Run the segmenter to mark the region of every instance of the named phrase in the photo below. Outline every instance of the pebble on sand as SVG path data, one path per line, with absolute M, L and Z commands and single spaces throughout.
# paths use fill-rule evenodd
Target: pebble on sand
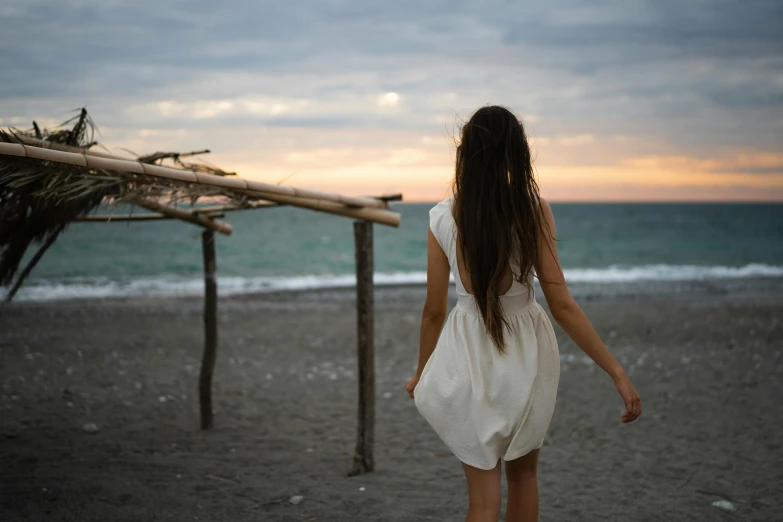
M 730 511 L 736 511 L 736 509 L 733 503 L 729 501 L 725 500 L 720 500 L 712 503 L 712 506 L 723 510 Z
M 98 432 L 98 427 L 96 424 L 92 423 L 85 423 L 82 428 L 84 432 L 93 434 Z
M 288 499 L 288 502 L 292 504 L 297 505 L 301 503 L 304 499 L 305 498 L 301 495 L 294 495 Z

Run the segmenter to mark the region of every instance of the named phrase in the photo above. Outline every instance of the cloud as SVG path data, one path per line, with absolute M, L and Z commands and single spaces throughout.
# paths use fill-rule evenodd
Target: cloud
M 385 108 L 390 108 L 398 106 L 400 102 L 400 97 L 398 93 L 392 92 L 388 92 L 379 96 L 378 97 L 376 102 L 378 107 Z
M 245 163 L 248 153 L 281 158 L 290 153 L 311 154 L 330 148 L 399 151 L 441 148 L 444 172 L 449 174 L 449 141 L 459 122 L 479 106 L 489 103 L 505 104 L 521 115 L 538 149 L 540 164 L 623 164 L 629 157 L 724 157 L 726 153 L 769 154 L 783 147 L 783 3 L 763 0 L 749 4 L 722 0 L 678 1 L 604 0 L 587 4 L 578 0 L 511 2 L 506 0 L 363 3 L 347 0 L 324 2 L 94 0 L 5 0 L 0 8 L 0 69 L 0 117 L 3 122 L 28 122 L 34 118 L 67 119 L 69 110 L 86 104 L 112 146 L 210 148 Z M 399 161 L 405 163 L 431 161 L 406 152 Z M 387 165 L 390 152 L 378 156 L 378 165 Z M 750 169 L 774 170 L 776 166 L 746 166 Z
M 253 98 L 240 98 L 238 99 L 201 100 L 190 102 L 182 102 L 175 100 L 165 100 L 128 107 L 125 111 L 126 115 L 132 118 L 169 119 L 175 118 L 192 119 L 219 119 L 229 117 L 277 116 L 283 114 L 292 113 L 303 114 L 311 104 L 306 100 L 296 100 Z
M 566 136 L 562 136 L 557 139 L 559 143 L 564 146 L 581 146 L 589 144 L 594 142 L 595 136 L 591 134 L 578 134 L 580 135 Z

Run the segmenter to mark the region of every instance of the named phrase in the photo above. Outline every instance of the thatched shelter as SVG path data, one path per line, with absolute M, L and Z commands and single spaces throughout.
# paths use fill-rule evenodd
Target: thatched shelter
M 373 327 L 373 223 L 397 227 L 401 216 L 389 209 L 389 201 L 402 199 L 399 195 L 375 197 L 357 197 L 248 180 L 204 162 L 188 161 L 191 157 L 209 152 L 201 151 L 187 153 L 161 152 L 134 158 L 121 157 L 96 150 L 97 143 L 93 139 L 95 127 L 86 110 L 81 108 L 78 115 L 52 131 L 43 130 L 34 122 L 31 130 L 0 129 L 0 285 L 9 286 L 5 301 L 10 301 L 33 268 L 71 222 L 78 221 L 100 222 L 168 219 L 179 219 L 201 227 L 205 286 L 205 341 L 199 385 L 202 430 L 213 426 L 211 384 L 217 349 L 217 297 L 215 233 L 232 234 L 231 226 L 218 220 L 227 212 L 279 205 L 288 205 L 354 219 L 357 284 L 357 336 L 359 376 L 357 445 L 352 474 L 373 470 L 374 394 Z M 145 209 L 146 213 L 89 215 L 99 207 L 131 204 Z M 25 252 L 35 244 L 39 247 L 26 266 L 21 267 Z

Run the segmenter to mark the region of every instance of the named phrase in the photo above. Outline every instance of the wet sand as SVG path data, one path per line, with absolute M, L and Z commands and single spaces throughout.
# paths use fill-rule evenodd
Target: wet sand
M 351 290 L 220 298 L 220 346 L 214 380 L 216 428 L 205 433 L 198 429 L 197 382 L 203 336 L 200 299 L 125 300 L 16 303 L 0 311 L 0 520 L 5 521 L 370 521 L 463 521 L 468 499 L 461 467 L 416 411 L 404 388 L 416 362 L 422 288 L 385 288 L 376 293 L 376 472 L 348 478 L 355 440 L 356 410 L 355 314 Z M 779 520 L 783 502 L 783 281 L 765 280 L 722 284 L 638 285 L 611 292 L 598 285 L 578 287 L 574 292 L 603 338 L 626 367 L 643 399 L 644 414 L 630 426 L 619 423 L 622 406 L 610 380 L 581 353 L 557 326 L 562 372 L 556 412 L 540 459 L 541 521 L 600 521 Z M 711 505 L 720 499 L 733 500 L 734 514 Z M 286 501 L 296 494 L 305 497 L 297 506 Z M 96 434 L 82 429 L 88 422 L 97 425 Z

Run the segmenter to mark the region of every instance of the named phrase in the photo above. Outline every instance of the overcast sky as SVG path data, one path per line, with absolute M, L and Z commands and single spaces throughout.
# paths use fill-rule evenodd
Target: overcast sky
M 86 105 L 103 133 L 97 138 L 112 150 L 124 147 L 140 153 L 211 148 L 210 161 L 244 176 L 273 182 L 290 175 L 289 184 L 360 194 L 402 191 L 410 201 L 443 197 L 452 173 L 453 138 L 460 120 L 485 103 L 506 105 L 519 115 L 533 141 L 542 193 L 553 199 L 783 199 L 783 1 L 649 1 L 406 1 L 380 3 L 356 0 L 294 1 L 2 0 L 0 7 L 0 124 L 28 128 L 32 119 L 49 126 L 68 118 L 72 109 Z

